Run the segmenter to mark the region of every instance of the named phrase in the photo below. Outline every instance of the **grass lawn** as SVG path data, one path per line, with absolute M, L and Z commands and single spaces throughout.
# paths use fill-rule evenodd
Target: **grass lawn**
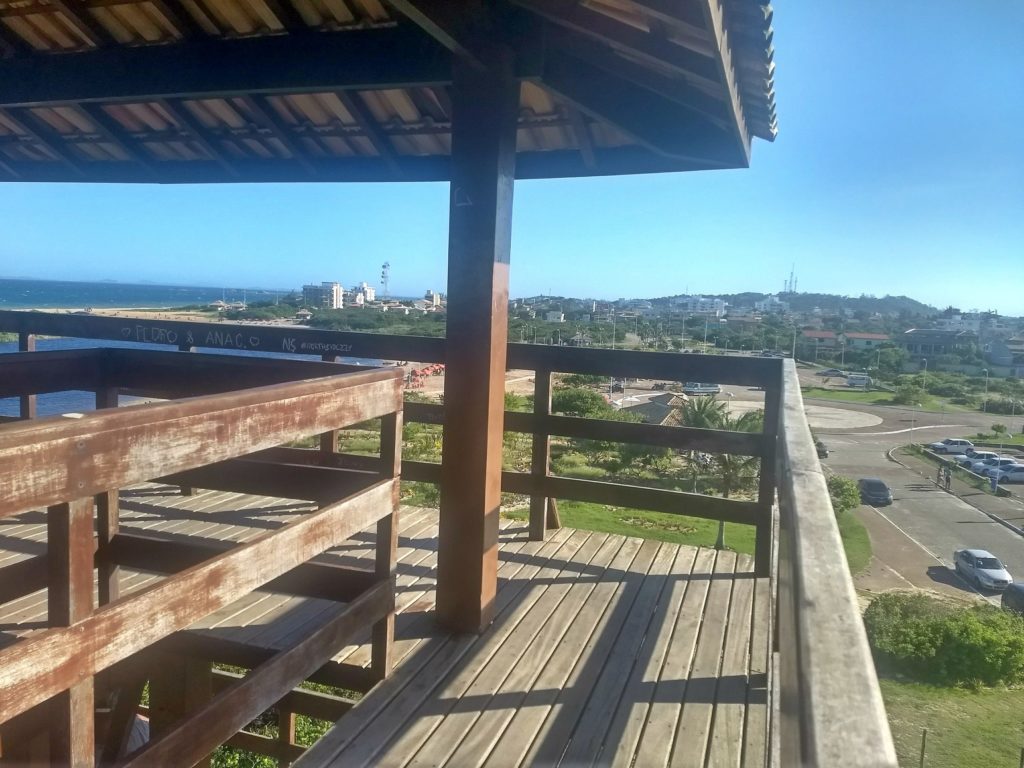
M 1017 766 L 1024 741 L 1022 722 L 1024 710 L 1024 690 L 984 690 L 977 692 L 881 679 L 881 686 L 900 764 L 915 767 L 919 765 L 922 728 L 928 728 L 928 735 L 925 764 L 929 768 L 960 768 L 965 765 L 980 766 Z
M 859 403 L 910 408 L 910 406 L 892 403 L 892 393 L 884 391 L 868 391 L 854 388 L 848 389 L 829 389 L 817 387 L 807 387 L 802 389 L 803 398 L 828 400 L 843 402 Z M 974 412 L 976 409 L 949 403 L 945 400 L 928 395 L 923 401 L 920 410 L 928 412 Z M 915 405 L 914 410 L 918 410 Z
M 851 575 L 855 575 L 867 567 L 872 555 L 871 543 L 865 526 L 855 515 L 851 510 L 839 515 L 837 520 L 849 568 Z
M 980 441 L 982 442 L 1006 446 L 1024 446 L 1024 434 L 1015 434 L 1011 437 L 1005 437 L 1001 438 L 990 433 L 969 435 L 965 438 L 976 442 Z M 1000 419 L 999 415 L 993 415 L 993 423 L 999 423 Z M 1005 422 L 1009 417 L 1001 417 Z M 1018 416 L 1014 420 L 1016 421 L 1022 417 Z
M 558 506 L 561 522 L 568 527 L 651 539 L 694 546 L 714 546 L 717 536 L 718 525 L 717 521 L 582 502 L 559 500 Z M 725 527 L 725 539 L 726 547 L 738 552 L 753 555 L 756 530 L 751 526 L 727 523 Z M 522 519 L 528 518 L 528 510 L 503 512 L 506 516 Z

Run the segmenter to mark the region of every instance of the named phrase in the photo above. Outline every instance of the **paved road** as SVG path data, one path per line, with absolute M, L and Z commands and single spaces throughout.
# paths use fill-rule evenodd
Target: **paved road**
M 904 441 L 905 435 L 870 435 L 847 433 L 826 438 L 833 455 L 823 463 L 833 472 L 855 478 L 870 476 L 879 477 L 892 487 L 895 501 L 891 506 L 871 511 L 867 508 L 862 509 L 863 515 L 877 515 L 895 526 L 936 560 L 916 561 L 911 573 L 899 562 L 885 563 L 917 586 L 927 586 L 930 580 L 934 589 L 974 591 L 952 576 L 952 552 L 966 546 L 987 549 L 1003 561 L 1017 579 L 1024 580 L 1024 538 L 1011 531 L 960 499 L 939 489 L 932 481 L 887 459 L 885 454 L 888 448 Z M 868 526 L 875 531 L 885 531 L 885 526 Z M 898 531 L 890 531 L 894 539 L 902 538 Z M 924 563 L 929 563 L 924 574 L 918 572 Z

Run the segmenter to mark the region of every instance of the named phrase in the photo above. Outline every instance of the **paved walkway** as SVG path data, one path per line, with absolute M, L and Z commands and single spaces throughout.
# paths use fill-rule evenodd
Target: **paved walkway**
M 1024 531 L 1024 502 L 1020 497 L 1019 491 L 1013 489 L 1010 496 L 998 497 L 985 491 L 980 490 L 969 484 L 955 473 L 952 479 L 950 492 L 980 511 L 1020 531 Z M 909 469 L 934 482 L 936 477 L 937 466 L 934 462 L 920 457 L 901 454 L 898 449 L 891 453 L 892 458 L 905 466 Z

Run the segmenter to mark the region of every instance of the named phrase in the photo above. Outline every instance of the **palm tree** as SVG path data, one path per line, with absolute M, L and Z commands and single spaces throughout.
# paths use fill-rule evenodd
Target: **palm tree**
M 726 403 L 714 397 L 692 397 L 684 403 L 681 412 L 681 420 L 683 425 L 689 427 L 712 429 L 719 429 L 723 419 L 729 417 Z

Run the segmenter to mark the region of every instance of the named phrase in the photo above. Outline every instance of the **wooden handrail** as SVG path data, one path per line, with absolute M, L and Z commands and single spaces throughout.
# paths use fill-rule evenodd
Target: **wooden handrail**
M 781 440 L 778 463 L 780 532 L 777 583 L 780 712 L 782 721 L 777 724 L 781 739 L 782 765 L 834 766 L 897 766 L 896 757 L 877 678 L 827 487 L 806 420 L 795 365 L 787 360 L 784 384 L 784 405 L 780 414 Z

